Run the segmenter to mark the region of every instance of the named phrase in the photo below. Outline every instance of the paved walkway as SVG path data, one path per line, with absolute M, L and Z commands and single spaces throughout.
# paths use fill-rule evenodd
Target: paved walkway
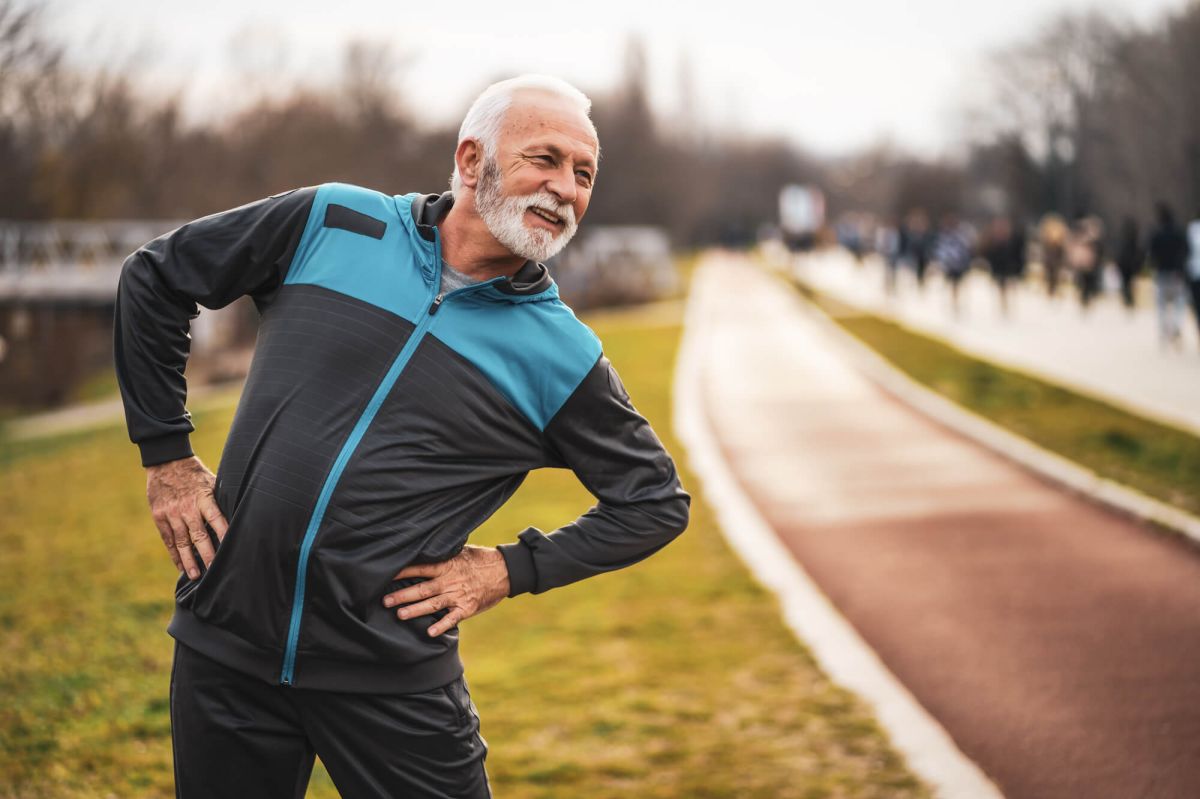
M 1164 351 L 1159 345 L 1152 291 L 1145 285 L 1139 298 L 1142 303 L 1132 315 L 1125 311 L 1116 295 L 1105 295 L 1084 315 L 1070 286 L 1053 301 L 1035 284 L 1016 287 L 1008 319 L 1000 314 L 998 296 L 990 277 L 976 269 L 964 280 L 960 316 L 953 315 L 948 287 L 934 274 L 921 293 L 910 270 L 901 270 L 896 296 L 889 297 L 884 288 L 884 266 L 875 256 L 858 266 L 844 250 L 825 253 L 794 258 L 799 273 L 814 286 L 844 301 L 896 319 L 913 328 L 930 332 L 965 350 L 1004 364 L 1009 364 L 1105 398 L 1130 409 L 1200 433 L 1200 349 L 1195 322 L 1189 310 L 1184 321 L 1183 351 Z
M 1192 549 L 1059 491 L 898 404 L 849 369 L 787 288 L 740 258 L 720 256 L 698 269 L 693 287 L 701 309 L 696 318 L 708 328 L 703 401 L 729 464 L 790 551 L 900 680 L 1009 797 L 1190 797 L 1200 785 L 1200 559 Z
M 121 398 L 117 396 L 107 399 L 17 418 L 0 427 L 0 434 L 15 442 L 125 423 L 124 408 Z M 243 382 L 239 380 L 195 386 L 189 389 L 187 406 L 190 411 L 204 410 L 236 404 Z

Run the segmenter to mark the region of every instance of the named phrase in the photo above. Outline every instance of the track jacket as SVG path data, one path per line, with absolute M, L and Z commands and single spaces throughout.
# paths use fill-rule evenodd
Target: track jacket
M 185 644 L 227 665 L 284 685 L 342 691 L 407 693 L 432 689 L 461 675 L 457 628 L 431 639 L 425 631 L 448 610 L 403 621 L 381 604 L 384 594 L 416 581 L 391 579 L 408 564 L 446 560 L 461 550 L 469 535 L 513 494 L 530 470 L 543 467 L 571 468 L 598 501 L 587 513 L 548 535 L 531 526 L 500 548 L 508 568 L 512 595 L 544 591 L 640 561 L 666 545 L 687 526 L 690 498 L 681 486 L 672 460 L 645 419 L 636 411 L 594 333 L 563 303 L 545 265 L 528 261 L 512 278 L 502 277 L 440 294 L 441 243 L 435 223 L 451 207 L 452 194 L 391 196 L 350 185 L 332 183 L 288 192 L 191 222 L 143 246 L 126 260 L 120 277 L 114 332 L 116 369 L 130 433 L 145 466 L 191 456 L 184 371 L 197 304 L 216 309 L 249 294 L 262 314 L 255 353 L 216 474 L 215 497 L 230 526 L 212 564 L 195 582 L 180 574 L 169 632 Z

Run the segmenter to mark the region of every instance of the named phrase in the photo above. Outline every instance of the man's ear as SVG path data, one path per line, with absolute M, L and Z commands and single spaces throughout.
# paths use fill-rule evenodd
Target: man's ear
M 455 156 L 456 164 L 461 179 L 464 186 L 474 189 L 477 185 L 479 173 L 483 163 L 483 150 L 479 142 L 471 137 L 460 142 L 456 150 Z

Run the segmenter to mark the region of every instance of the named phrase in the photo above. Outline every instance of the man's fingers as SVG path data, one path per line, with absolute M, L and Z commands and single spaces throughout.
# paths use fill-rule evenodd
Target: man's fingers
M 175 535 L 169 523 L 165 518 L 161 519 L 155 518 L 154 521 L 166 548 L 174 564 L 178 571 L 183 571 L 184 567 L 175 545 Z
M 194 544 L 206 568 L 210 567 L 215 555 L 215 550 L 204 524 L 203 518 L 198 513 L 185 516 L 185 522 L 188 528 L 188 533 L 192 544 Z
M 384 607 L 392 607 L 396 605 L 425 600 L 442 593 L 442 585 L 438 579 L 430 579 L 385 595 L 383 601 Z
M 404 606 L 397 611 L 397 616 L 402 619 L 407 619 L 435 612 L 449 605 L 451 601 L 449 597 L 443 594 L 427 600 Z
M 198 508 L 215 533 L 219 542 L 223 540 L 228 529 L 228 524 L 214 498 L 210 495 L 204 495 L 197 503 Z
M 175 547 L 190 579 L 198 579 L 200 575 L 192 550 L 192 541 L 185 521 L 178 517 L 169 517 L 169 521 L 174 534 Z
M 456 607 L 443 618 L 431 626 L 428 630 L 428 634 L 432 637 L 439 635 L 457 625 L 460 621 L 469 615 L 460 608 Z

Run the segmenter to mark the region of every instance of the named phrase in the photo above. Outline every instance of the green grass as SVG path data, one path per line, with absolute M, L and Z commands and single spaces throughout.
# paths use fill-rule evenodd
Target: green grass
M 114 369 L 104 369 L 92 375 L 75 388 L 70 399 L 67 404 L 92 402 L 111 398 L 119 395 L 119 388 Z
M 1016 370 L 1005 368 L 972 356 L 945 343 L 846 304 L 796 282 L 797 288 L 837 323 L 921 383 L 961 405 L 1058 454 L 1102 475 L 1193 513 L 1200 512 L 1200 438 L 1167 425 L 1160 424 Z
M 771 797 L 927 797 L 858 700 L 830 683 L 783 625 L 775 599 L 755 583 L 725 545 L 690 473 L 683 472 L 684 485 L 694 494 L 692 524 L 676 542 L 642 564 L 544 594 L 516 598 L 464 623 L 461 638 L 468 679 L 490 749 L 487 765 L 496 795 L 508 799 L 564 797 Z M 172 773 L 167 694 L 172 642 L 165 632 L 176 574 L 149 519 L 137 454 L 120 426 L 74 436 L 65 445 L 24 448 L 1 468 L 0 589 L 0 797 L 172 796 Z M 661 309 L 641 316 L 635 311 L 590 318 L 637 404 L 683 468 L 685 454 L 671 432 L 669 390 L 679 322 Z M 477 544 L 508 542 L 529 523 L 550 531 L 588 508 L 593 500 L 566 470 L 534 472 L 518 494 L 471 538 Z M 194 447 L 207 464 L 215 465 L 233 412 L 227 407 L 195 413 Z M 337 796 L 325 772 L 318 766 L 308 796 Z

